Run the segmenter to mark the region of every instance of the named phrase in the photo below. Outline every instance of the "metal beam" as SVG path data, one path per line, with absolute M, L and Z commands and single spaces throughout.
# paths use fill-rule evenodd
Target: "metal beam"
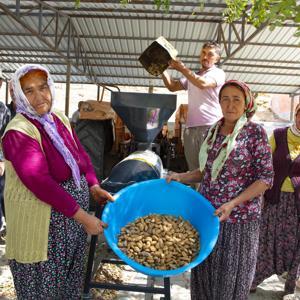
M 8 82 L 9 82 L 6 78 L 5 82 L 6 86 L 5 84 L 5 103 L 7 106 L 8 102 L 8 97 L 9 93 Z
M 152 2 L 142 1 L 140 4 L 139 2 L 124 6 L 125 5 L 120 5 L 120 1 L 113 2 L 109 2 L 105 1 L 105 4 L 119 4 L 118 7 L 114 7 L 112 8 L 104 6 L 98 1 L 85 3 L 96 3 L 100 6 L 96 7 L 85 7 L 83 1 L 81 1 L 81 5 L 74 11 L 74 7 L 66 6 L 61 6 L 57 5 L 58 1 L 47 1 L 53 7 L 58 11 L 67 13 L 70 17 L 79 18 L 105 18 L 110 16 L 105 15 L 105 13 L 114 14 L 113 18 L 117 19 L 119 18 L 123 18 L 129 14 L 134 13 L 138 15 L 145 14 L 149 17 L 149 14 L 158 14 L 162 15 L 162 19 L 167 15 L 177 15 L 184 16 L 182 15 L 191 16 L 194 18 L 200 16 L 212 16 L 219 17 L 219 23 L 223 18 L 223 10 L 227 7 L 226 4 L 216 3 L 204 3 L 203 11 L 199 9 L 199 4 L 194 2 L 183 2 L 177 2 L 176 1 L 177 5 L 173 2 L 170 10 L 167 14 L 164 10 L 157 10 Z M 23 5 L 23 9 L 27 10 L 27 15 L 29 15 L 28 12 L 34 9 L 34 5 Z M 175 6 L 183 7 L 191 6 L 191 10 L 182 10 L 180 7 L 179 10 L 175 10 Z M 281 27 L 298 27 L 298 24 L 282 24 Z M 219 8 L 220 12 L 205 11 L 206 8 Z M 242 24 L 243 21 L 235 21 L 235 24 Z M 12 5 L 6 6 L 11 9 L 15 7 Z M 139 4 L 143 5 L 142 9 L 138 8 Z M 150 9 L 145 5 L 149 4 Z M 249 21 L 247 24 L 252 25 Z M 31 16 L 35 16 L 32 13 Z M 121 13 L 124 16 L 120 16 Z M 183 20 L 181 18 L 177 20 Z M 145 10 L 145 6 L 147 7 Z
M 68 116 L 69 116 L 69 112 L 70 96 L 70 90 L 71 74 L 71 67 L 69 62 L 67 65 L 66 82 L 66 93 L 65 98 L 66 96 L 65 103 L 65 115 Z
M 297 84 L 289 84 L 264 82 L 246 82 L 250 85 L 252 84 L 255 85 L 260 85 L 273 86 L 292 87 L 299 88 L 299 85 Z M 130 76 L 126 75 L 122 75 L 121 77 L 127 79 L 147 79 L 145 80 L 154 79 L 159 79 L 148 75 L 150 76 L 142 76 L 134 75 Z M 103 75 L 98 75 L 99 78 L 106 78 L 104 79 L 113 78 L 120 78 L 120 75 L 118 74 L 112 74 L 106 75 L 108 74 L 101 74 Z M 55 72 L 51 72 L 52 75 L 61 76 L 65 77 L 67 73 L 63 72 L 59 72 L 53 71 Z M 5 69 L 4 68 L 3 73 L 13 73 L 16 71 L 12 70 Z M 84 75 L 76 74 L 72 74 L 72 77 L 81 77 Z
M 133 1 L 128 5 L 121 5 L 119 0 L 110 1 L 92 0 L 81 0 L 81 4 L 82 6 L 86 3 L 94 3 L 99 4 L 99 2 L 103 2 L 106 4 L 117 4 L 121 7 L 135 6 L 144 5 L 150 5 L 154 7 L 155 7 L 153 1 L 146 0 L 140 1 Z M 194 1 L 172 1 L 172 6 L 181 6 L 185 7 L 190 6 L 195 8 L 199 8 L 199 3 Z M 219 8 L 223 9 L 227 7 L 226 4 L 220 3 L 205 3 L 205 7 L 218 8 Z M 53 2 L 53 4 L 62 3 L 73 3 L 74 5 L 74 0 L 53 0 L 51 1 L 46 1 L 49 3 Z
M 266 65 L 253 64 L 233 63 L 228 63 L 223 67 L 224 71 L 236 73 L 261 74 L 272 75 L 276 75 L 276 72 L 272 71 L 273 72 L 257 71 L 247 71 L 249 70 L 242 71 L 234 69 L 228 70 L 227 67 L 232 67 L 237 68 L 244 67 L 242 68 L 267 69 L 276 70 L 280 71 L 281 70 L 298 71 L 298 73 L 278 73 L 278 75 L 285 76 L 300 76 L 300 71 L 299 67 L 286 66 Z M 108 58 L 96 59 L 90 58 L 91 61 L 90 66 L 93 67 L 104 67 L 127 68 L 137 68 L 141 69 L 142 67 L 135 57 L 135 59 L 126 59 L 126 61 L 135 63 L 133 64 L 121 64 L 117 62 L 115 58 Z M 35 56 L 30 59 L 24 59 L 20 58 L 12 59 L 2 59 L 1 62 L 4 63 L 21 63 L 19 64 L 28 63 L 35 63 L 53 65 L 60 65 L 64 66 L 66 65 L 64 61 L 54 61 L 52 57 L 51 61 L 43 59 L 43 57 L 38 58 Z M 197 68 L 200 62 L 196 61 L 185 61 L 186 64 L 189 64 L 193 71 L 197 71 Z M 115 63 L 106 63 L 100 62 L 103 60 L 109 60 Z M 99 61 L 96 63 L 92 63 L 93 60 Z M 194 67 L 190 65 L 196 65 L 197 67 Z
M 253 89 L 252 87 L 252 92 L 255 93 L 273 93 L 274 95 L 274 90 L 257 89 Z M 148 88 L 149 86 L 150 85 L 146 84 L 135 83 L 135 86 L 138 87 L 143 87 Z M 95 83 L 90 83 L 82 81 L 75 81 L 71 83 L 74 84 L 93 84 Z M 128 87 L 128 83 L 118 83 L 119 88 L 120 87 L 125 86 L 123 87 Z M 275 93 L 285 95 L 289 94 L 291 93 L 285 92 L 280 92 L 276 91 Z M 65 81 L 57 80 L 54 82 L 59 83 L 65 83 Z M 164 85 L 160 85 L 155 87 L 164 88 Z M 108 83 L 107 81 L 107 85 L 113 83 Z
M 264 82 L 248 82 L 250 81 L 246 82 L 251 86 L 252 85 L 257 85 L 275 87 L 284 87 L 295 88 L 299 88 L 299 85 L 297 84 L 276 83 Z M 157 79 L 149 76 L 140 76 L 134 75 L 130 76 L 126 75 L 113 75 L 109 74 L 107 75 L 103 74 L 98 76 L 100 78 L 105 78 L 103 79 L 112 78 L 131 79 L 147 79 L 145 80 L 153 79 Z M 54 72 L 56 71 L 50 73 L 54 76 L 61 76 L 65 77 L 67 73 L 63 72 Z M 2 70 L 6 73 L 14 73 L 14 71 L 12 70 Z M 76 74 L 72 74 L 72 77 L 82 77 L 82 75 Z M 159 86 L 164 86 L 163 83 Z M 146 85 L 149 86 L 149 85 L 150 84 Z
M 32 49 L 21 48 L 23 49 L 17 48 L 5 48 L 3 49 L 0 45 L 0 50 L 4 50 L 1 52 L 1 57 L 13 57 L 14 55 L 19 56 L 23 58 L 33 58 L 33 55 L 35 58 L 54 59 L 60 59 L 61 57 L 57 55 L 53 55 L 49 50 L 45 49 Z M 112 52 L 98 51 L 96 52 L 87 52 L 89 59 L 99 59 L 99 55 L 101 55 L 101 58 L 107 60 L 111 60 L 115 61 L 118 57 L 123 60 L 126 59 L 126 61 L 137 61 L 137 57 L 141 54 L 136 52 L 137 53 L 131 52 L 132 53 L 124 52 Z M 246 61 L 253 62 L 253 61 L 257 62 L 266 63 L 289 64 L 298 65 L 300 70 L 300 62 L 296 61 L 288 60 L 279 60 L 251 58 L 231 58 L 230 61 L 242 61 L 242 62 Z M 181 57 L 185 63 L 192 63 L 198 61 L 198 55 L 186 55 L 182 54 Z M 4 51 L 17 52 L 14 54 L 10 53 L 6 53 L 2 52 Z M 44 53 L 42 54 L 32 54 L 33 51 Z M 75 59 L 75 56 L 71 56 L 70 59 Z M 195 59 L 195 61 L 189 61 L 189 59 Z M 24 52 L 28 52 L 28 54 L 24 54 Z M 288 66 L 285 68 L 289 68 Z
M 299 67 L 283 66 L 266 65 L 260 64 L 248 64 L 232 63 L 228 63 L 224 66 L 240 67 L 255 68 L 278 69 L 280 70 L 285 69 L 299 71 L 300 73 L 300 71 Z
M 153 42 L 152 41 L 156 40 L 157 36 L 148 37 L 150 36 L 139 37 L 141 36 L 136 36 L 112 35 L 97 35 L 93 34 L 81 35 L 83 34 L 77 36 L 80 38 L 89 39 L 100 39 L 111 40 L 109 39 L 116 40 L 130 40 L 149 41 Z M 31 38 L 32 36 L 33 35 L 27 32 L 16 32 L 10 31 L 12 32 L 0 32 L 0 36 L 6 36 L 27 37 Z M 207 39 L 191 39 L 185 38 L 187 39 L 168 38 L 169 43 L 170 42 L 189 42 L 202 43 L 207 42 Z M 44 36 L 43 37 L 51 38 L 55 38 L 57 35 L 54 33 L 46 33 L 42 35 Z M 66 33 L 65 35 L 61 35 L 60 39 L 61 38 L 67 38 L 68 36 Z M 240 44 L 236 42 L 235 44 Z M 268 46 L 268 44 L 265 45 Z
M 122 35 L 118 36 L 106 35 L 94 35 L 88 34 L 90 35 L 78 35 L 78 38 L 83 39 L 93 39 L 100 40 L 98 39 L 113 40 L 118 40 L 135 41 L 135 40 L 152 42 L 152 41 L 156 40 L 157 36 L 149 37 L 142 37 L 126 36 Z M 270 43 L 248 42 L 246 46 L 276 47 L 285 48 L 299 48 L 299 44 L 288 44 L 286 43 L 282 44 L 278 43 L 274 44 Z M 168 38 L 168 41 L 172 43 L 178 42 L 183 43 L 198 43 L 198 44 L 207 42 L 207 39 L 203 40 L 199 39 L 181 38 L 180 39 L 174 38 Z M 32 38 L 32 34 L 25 32 L 0 32 L 0 36 L 16 36 L 27 37 Z M 44 33 L 42 37 L 49 38 L 55 38 L 57 34 L 51 33 L 53 34 L 49 34 Z M 224 43 L 224 47 L 226 52 L 227 44 L 227 40 L 224 34 L 221 43 Z M 241 43 L 238 41 L 231 40 L 230 44 L 233 45 L 241 46 Z M 68 39 L 68 34 L 60 35 L 60 38 Z M 61 51 L 63 53 L 67 50 L 62 48 Z M 223 42 L 225 39 L 225 43 Z
M 291 97 L 291 104 L 290 117 L 290 121 L 293 121 L 294 113 L 294 107 L 295 97 L 293 94 Z
M 295 95 L 300 95 L 300 84 L 297 89 L 291 94 Z M 299 98 L 299 104 L 300 102 L 300 96 Z
M 71 84 L 94 84 L 93 82 L 81 81 L 72 81 L 72 77 L 71 79 Z M 260 90 L 253 90 L 253 92 L 258 93 L 266 93 L 266 92 L 270 93 L 273 91 L 267 91 L 263 89 L 258 89 Z M 150 85 L 146 84 L 135 83 L 135 86 L 148 88 L 149 86 Z M 66 81 L 64 80 L 55 80 L 56 83 L 64 83 L 65 85 Z M 57 76 L 65 77 L 65 73 L 63 74 L 58 74 L 52 73 L 53 76 L 59 75 Z M 118 83 L 118 86 L 128 86 L 128 83 Z M 108 82 L 106 84 L 107 86 L 111 85 L 115 87 L 115 84 Z M 286 92 L 276 92 L 276 94 L 289 94 Z M 14 71 L 10 71 L 4 70 L 4 72 L 9 73 L 14 73 Z M 156 86 L 162 88 L 165 86 L 161 85 L 160 86 Z M 257 83 L 253 83 L 251 84 L 255 84 Z M 298 95 L 300 94 L 296 94 L 294 95 Z M 73 77 L 74 75 L 71 76 Z M 76 76 L 77 78 L 77 75 Z M 274 94 L 274 91 L 273 92 Z
M 143 15 L 135 15 L 135 16 L 127 14 L 125 15 L 93 15 L 93 18 L 109 19 L 113 19 L 116 20 L 120 19 L 125 20 L 148 20 L 157 21 L 161 20 L 168 21 L 172 21 L 177 22 L 182 21 L 196 23 L 202 22 L 203 23 L 218 23 L 222 21 L 222 16 L 217 15 L 214 19 L 210 18 L 210 19 L 203 17 L 205 18 L 200 18 L 191 14 L 183 18 L 178 17 L 170 15 L 166 15 L 156 14 L 155 16 L 155 11 L 152 11 L 147 14 Z M 87 14 L 88 15 L 81 15 L 81 18 L 88 18 L 92 18 L 92 15 L 91 17 Z M 28 16 L 37 17 L 38 13 L 32 13 Z M 73 14 L 69 17 L 75 18 L 79 18 L 79 16 L 75 14 Z M 49 13 L 48 13 L 44 15 L 48 17 L 53 15 Z M 25 13 L 22 15 L 24 16 L 27 14 Z M 35 1 L 39 1 L 37 0 L 32 0 Z
M 265 23 L 261 25 L 249 36 L 244 38 L 246 39 L 236 48 L 231 52 L 223 59 L 221 59 L 220 65 L 221 65 L 225 64 L 228 60 L 236 54 L 246 46 L 249 45 L 250 41 L 259 34 L 262 30 L 266 28 L 268 24 L 266 23 Z M 225 40 L 224 41 L 225 43 Z M 298 46 L 299 48 L 299 45 Z
M 110 18 L 112 13 L 117 19 L 123 16 L 127 16 L 131 13 L 135 14 L 140 16 L 135 16 L 142 18 L 146 14 L 157 14 L 156 19 L 159 14 L 161 19 L 165 19 L 167 14 L 165 14 L 156 10 L 150 9 L 114 9 L 102 7 L 98 8 L 93 7 L 93 8 L 80 9 L 74 10 L 74 8 L 68 7 L 55 7 L 56 10 L 67 14 L 71 17 L 78 18 Z M 208 17 L 216 17 L 222 20 L 223 16 L 222 11 L 218 12 L 201 12 L 201 11 L 193 13 L 193 15 L 191 11 L 173 11 L 167 15 L 177 16 L 175 15 L 181 16 L 185 16 L 194 19 L 200 16 Z M 26 16 L 24 15 L 35 17 L 39 15 L 36 12 L 34 13 L 31 12 L 37 8 L 34 6 L 27 6 L 25 11 L 25 7 L 23 7 L 24 12 L 20 15 Z M 44 15 L 45 17 L 51 16 L 50 12 Z M 15 7 L 11 5 L 7 7 L 11 9 Z M 179 18 L 171 17 L 172 19 L 176 20 Z M 108 12 L 111 15 L 107 15 Z
M 39 22 L 36 24 L 27 22 L 20 14 L 20 12 L 22 5 L 20 1 L 16 0 L 16 5 L 17 9 L 16 12 L 9 9 L 4 4 L 0 3 L 0 9 L 17 22 L 33 35 L 40 39 L 51 51 L 55 52 L 64 59 L 67 63 L 71 63 L 76 69 L 84 75 L 88 76 L 92 81 L 97 82 L 97 78 L 93 72 L 93 70 L 90 66 L 88 58 L 87 58 L 85 49 L 82 42 L 82 38 L 80 38 L 71 18 L 69 16 L 57 11 L 47 4 L 39 0 L 32 0 L 38 4 L 37 8 L 39 16 Z M 73 50 L 75 52 L 76 60 L 72 62 L 69 58 L 70 54 L 64 50 L 60 45 L 61 39 L 64 38 L 64 33 L 67 28 L 69 30 L 67 43 L 70 47 L 69 51 Z M 53 21 L 48 22 L 45 27 L 43 23 L 43 15 L 45 11 L 51 11 L 55 17 L 54 16 L 55 26 L 53 23 L 52 28 L 48 25 Z M 52 33 L 53 37 L 52 40 L 44 36 L 45 28 Z

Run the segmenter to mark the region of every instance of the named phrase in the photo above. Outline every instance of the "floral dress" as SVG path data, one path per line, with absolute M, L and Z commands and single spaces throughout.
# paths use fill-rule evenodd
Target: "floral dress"
M 228 220 L 221 224 L 218 241 L 211 255 L 201 264 L 192 270 L 191 289 L 192 299 L 215 300 L 246 300 L 249 292 L 254 273 L 258 246 L 259 222 L 261 211 L 261 197 L 256 197 L 234 208 Z M 212 181 L 210 171 L 214 160 L 220 150 L 225 136 L 218 133 L 213 148 L 209 153 L 202 183 L 199 192 L 206 197 L 216 209 L 235 198 L 254 182 L 260 180 L 271 186 L 273 178 L 273 171 L 271 150 L 265 130 L 259 125 L 249 121 L 243 128 L 236 139 L 236 144 L 229 156 L 216 180 Z

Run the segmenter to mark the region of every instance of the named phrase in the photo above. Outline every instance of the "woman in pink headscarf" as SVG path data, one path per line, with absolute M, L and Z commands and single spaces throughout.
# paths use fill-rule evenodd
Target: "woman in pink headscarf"
M 5 200 L 7 229 L 6 246 L 6 254 L 13 277 L 18 299 L 80 299 L 87 234 L 98 234 L 102 232 L 103 223 L 97 218 L 88 213 L 89 199 L 90 192 L 96 201 L 101 202 L 112 199 L 111 195 L 100 187 L 90 160 L 71 127 L 67 117 L 53 108 L 55 99 L 54 83 L 47 69 L 38 65 L 25 65 L 16 71 L 11 82 L 17 113 L 7 126 L 2 141 L 6 167 Z
M 199 155 L 200 168 L 190 172 L 170 175 L 167 180 L 175 180 L 185 183 L 192 183 L 201 182 L 199 192 L 208 199 L 216 209 L 215 214 L 219 216 L 221 221 L 219 237 L 216 245 L 213 251 L 205 261 L 191 271 L 191 300 L 247 300 L 255 270 L 259 235 L 259 222 L 261 210 L 261 194 L 272 185 L 273 173 L 271 151 L 265 130 L 258 124 L 250 121 L 256 107 L 254 99 L 247 85 L 239 81 L 231 80 L 225 83 L 220 90 L 219 97 L 223 118 L 211 126 L 201 147 Z
M 300 104 L 298 104 L 295 110 L 295 114 L 294 123 L 289 127 L 275 129 L 273 134 L 270 139 L 270 143 L 273 151 L 273 162 L 275 174 L 273 188 L 265 193 L 265 197 L 264 206 L 260 228 L 260 239 L 257 266 L 255 278 L 252 287 L 252 292 L 265 279 L 274 274 L 280 275 L 287 271 L 287 278 L 285 283 L 284 294 L 293 294 L 297 279 L 300 275 Z

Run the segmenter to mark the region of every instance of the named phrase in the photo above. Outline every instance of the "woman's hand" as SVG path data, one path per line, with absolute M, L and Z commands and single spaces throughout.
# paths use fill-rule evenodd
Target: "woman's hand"
M 114 201 L 114 199 L 112 195 L 110 193 L 103 189 L 97 184 L 98 185 L 92 185 L 94 186 L 90 187 L 90 192 L 94 200 L 101 205 L 106 203 L 108 199 L 108 201 Z
M 219 217 L 220 222 L 226 221 L 229 217 L 232 211 L 235 206 L 233 202 L 231 201 L 222 205 L 217 209 L 215 210 L 214 215 Z
M 88 214 L 88 217 L 87 217 L 85 222 L 83 223 L 82 224 L 84 228 L 84 230 L 88 233 L 86 234 L 94 235 L 98 235 L 102 233 L 103 232 L 103 228 L 107 228 L 107 224 L 106 224 L 96 217 L 92 215 Z
M 83 225 L 84 229 L 88 234 L 95 235 L 101 234 L 103 232 L 103 228 L 107 228 L 107 224 L 103 223 L 101 220 L 94 216 L 88 213 L 81 208 L 80 207 L 73 217 L 75 219 L 74 220 Z
M 202 178 L 202 174 L 199 169 L 195 169 L 195 170 L 187 172 L 181 173 L 171 172 L 166 176 L 166 180 L 168 183 L 173 180 L 174 181 L 180 182 L 184 184 L 187 184 L 196 183 L 200 182 Z
M 4 175 L 5 167 L 5 163 L 2 161 L 0 161 L 0 176 L 3 176 Z
M 166 180 L 168 184 L 169 183 L 172 181 L 182 182 L 181 181 L 181 173 L 171 172 L 166 176 Z

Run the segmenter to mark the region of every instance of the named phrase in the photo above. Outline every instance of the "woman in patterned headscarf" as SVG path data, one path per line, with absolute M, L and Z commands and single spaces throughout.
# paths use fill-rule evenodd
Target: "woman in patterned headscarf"
M 257 253 L 259 230 L 259 221 L 261 209 L 261 194 L 272 185 L 273 171 L 272 166 L 271 151 L 265 130 L 259 125 L 250 121 L 256 107 L 254 99 L 247 85 L 239 81 L 231 80 L 225 83 L 220 90 L 219 97 L 223 118 L 211 127 L 200 150 L 199 157 L 200 168 L 191 172 L 183 173 L 172 173 L 166 181 L 175 180 L 185 183 L 201 182 L 199 192 L 209 200 L 216 209 L 215 215 L 219 216 L 221 222 L 220 231 L 217 243 L 212 253 L 204 262 L 192 270 L 191 281 L 191 296 L 193 300 L 247 300 L 255 269 Z
M 287 271 L 287 278 L 285 283 L 284 294 L 293 294 L 297 278 L 300 276 L 300 104 L 298 104 L 295 111 L 294 123 L 289 127 L 275 129 L 270 139 L 270 143 L 273 151 L 273 162 L 275 175 L 272 189 L 266 192 L 264 196 L 265 199 L 260 228 L 260 239 L 258 257 L 255 278 L 252 287 L 253 291 L 263 280 L 274 274 L 280 275 Z
M 18 299 L 80 299 L 87 233 L 92 234 L 98 234 L 102 232 L 102 221 L 87 213 L 90 192 L 99 203 L 101 199 L 112 199 L 111 195 L 100 187 L 89 158 L 72 129 L 66 116 L 53 109 L 55 97 L 54 84 L 47 69 L 38 65 L 25 65 L 16 71 L 11 82 L 17 113 L 7 126 L 2 142 L 6 166 L 5 199 L 7 229 L 6 248 L 6 253 L 13 276 Z

